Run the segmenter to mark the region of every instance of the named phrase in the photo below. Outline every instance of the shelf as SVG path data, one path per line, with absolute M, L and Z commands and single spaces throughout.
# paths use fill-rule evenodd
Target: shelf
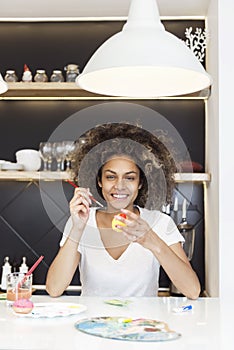
M 72 173 L 68 171 L 63 172 L 59 172 L 53 171 L 52 172 L 46 171 L 37 171 L 33 172 L 27 171 L 5 171 L 1 170 L 0 173 L 0 180 L 7 180 L 26 181 L 30 181 L 34 180 L 37 181 L 41 180 L 46 181 L 52 181 L 65 180 L 72 179 Z M 187 182 L 192 182 L 203 183 L 210 182 L 211 178 L 210 174 L 204 173 L 175 173 L 175 179 L 176 183 Z
M 22 82 L 18 82 L 14 83 L 8 83 L 9 90 L 0 96 L 0 99 L 6 100 L 9 99 L 70 99 L 98 99 L 102 100 L 111 99 L 129 99 L 134 100 L 149 99 L 153 98 L 136 98 L 122 97 L 104 96 L 92 93 L 84 90 L 79 87 L 73 82 L 66 82 L 56 83 L 52 82 L 44 83 L 30 82 L 32 83 Z M 157 99 L 198 99 L 205 100 L 209 98 L 210 94 L 210 89 L 206 89 L 194 93 L 181 96 L 154 98 Z
M 189 182 L 198 182 L 196 183 L 202 182 L 202 183 L 206 182 L 210 182 L 211 180 L 211 175 L 207 173 L 175 173 L 174 177 L 176 183 Z
M 63 99 L 70 98 L 85 98 L 83 97 L 89 98 L 99 96 L 91 93 L 81 89 L 73 82 L 66 82 L 56 83 L 52 82 L 44 83 L 30 82 L 32 83 L 20 82 L 14 83 L 8 83 L 8 87 L 9 87 L 8 91 L 0 96 L 2 99 L 25 98 L 25 99 L 29 98 L 65 98 Z
M 2 171 L 4 170 L 0 171 L 0 180 L 7 180 L 26 181 L 30 181 L 34 180 L 37 181 L 41 180 L 46 181 L 52 181 L 65 180 L 72 179 L 71 173 L 67 171 L 62 172 L 50 171 Z

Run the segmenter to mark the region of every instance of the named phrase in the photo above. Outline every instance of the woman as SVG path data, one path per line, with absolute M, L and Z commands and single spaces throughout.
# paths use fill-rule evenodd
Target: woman
M 198 279 L 187 258 L 182 246 L 184 240 L 171 218 L 158 210 L 165 203 L 170 201 L 173 187 L 173 175 L 175 171 L 175 165 L 172 156 L 163 142 L 147 131 L 136 126 L 125 123 L 108 123 L 95 128 L 82 135 L 83 144 L 77 150 L 76 165 L 79 187 L 75 189 L 73 198 L 70 203 L 70 217 L 65 228 L 60 250 L 49 269 L 46 283 L 48 292 L 52 297 L 60 296 L 70 283 L 77 268 L 79 265 L 82 288 L 82 295 L 89 296 L 95 295 L 112 297 L 149 296 L 157 296 L 159 271 L 160 264 L 175 286 L 188 298 L 195 299 L 200 295 L 200 285 Z M 105 208 L 92 207 L 90 187 L 95 197 L 100 195 L 105 204 Z M 96 191 L 92 186 L 96 181 Z M 113 224 L 113 218 L 119 220 Z

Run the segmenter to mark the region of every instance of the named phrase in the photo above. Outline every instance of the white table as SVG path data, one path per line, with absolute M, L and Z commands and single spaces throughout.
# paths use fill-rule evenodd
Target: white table
M 90 349 L 95 350 L 152 350 L 159 349 L 165 350 L 170 349 L 177 350 L 221 350 L 234 349 L 234 343 L 232 339 L 234 335 L 233 326 L 233 316 L 234 306 L 229 301 L 223 302 L 217 298 L 201 298 L 195 301 L 189 301 L 184 298 L 170 297 L 146 298 L 130 298 L 131 302 L 125 307 L 109 305 L 104 302 L 107 298 L 99 298 L 72 296 L 65 296 L 55 299 L 48 296 L 33 296 L 33 302 L 60 302 L 79 303 L 87 306 L 87 310 L 80 314 L 62 318 L 44 318 L 36 319 L 19 317 L 14 315 L 10 309 L 6 307 L 6 301 L 0 301 L 0 349 L 35 350 L 58 350 L 62 349 L 81 350 L 86 350 Z M 170 328 L 182 334 L 179 339 L 165 342 L 160 342 L 146 343 L 107 339 L 85 334 L 75 329 L 74 325 L 77 320 L 96 316 L 121 316 L 135 318 L 142 317 L 155 319 L 167 322 Z M 184 304 L 191 304 L 193 308 L 192 312 L 188 312 L 181 314 L 175 314 L 172 309 Z

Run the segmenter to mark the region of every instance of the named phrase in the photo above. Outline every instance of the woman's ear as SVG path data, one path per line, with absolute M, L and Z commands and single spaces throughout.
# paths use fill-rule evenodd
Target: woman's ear
M 102 188 L 102 184 L 99 178 L 97 182 L 99 187 Z
M 142 183 L 140 183 L 138 187 L 138 189 L 141 189 L 142 187 Z

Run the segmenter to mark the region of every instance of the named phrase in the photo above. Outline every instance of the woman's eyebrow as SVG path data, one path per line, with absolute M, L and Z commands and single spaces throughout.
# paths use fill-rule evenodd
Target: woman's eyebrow
M 137 174 L 137 172 L 133 170 L 129 171 L 125 173 L 126 175 L 133 174 Z M 103 172 L 109 172 L 115 174 L 116 174 L 116 172 L 110 169 L 107 169 Z
M 114 174 L 116 173 L 116 172 L 110 169 L 107 169 L 103 172 L 110 172 Z

